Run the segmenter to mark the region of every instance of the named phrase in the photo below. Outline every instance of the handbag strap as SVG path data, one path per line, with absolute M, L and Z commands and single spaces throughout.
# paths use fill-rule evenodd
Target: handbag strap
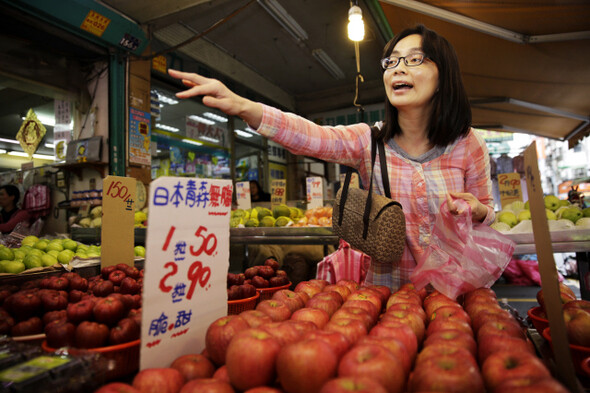
M 382 140 L 377 140 L 377 127 L 371 127 L 371 168 L 370 181 L 368 189 L 368 195 L 363 216 L 363 238 L 366 239 L 368 235 L 369 218 L 372 204 L 372 194 L 373 172 L 376 159 L 377 145 L 379 150 L 382 179 L 385 193 L 388 198 L 391 198 L 390 186 L 388 176 L 384 144 Z M 342 187 L 341 200 L 339 208 L 339 216 L 338 225 L 342 225 L 345 203 L 347 199 L 349 186 L 351 181 L 352 171 L 349 169 L 346 174 L 343 186 Z

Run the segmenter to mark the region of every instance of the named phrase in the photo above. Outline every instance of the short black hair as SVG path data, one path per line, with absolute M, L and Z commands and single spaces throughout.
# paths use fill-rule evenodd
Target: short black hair
M 472 116 L 468 97 L 464 87 L 460 72 L 458 59 L 455 51 L 451 44 L 443 37 L 434 31 L 421 24 L 414 27 L 406 29 L 390 40 L 386 45 L 383 52 L 383 58 L 390 56 L 397 43 L 404 38 L 410 35 L 416 34 L 422 36 L 422 50 L 427 57 L 437 65 L 439 73 L 439 81 L 438 90 L 433 97 L 433 110 L 429 121 L 428 138 L 431 143 L 436 146 L 447 146 L 463 136 L 467 135 L 471 126 Z M 398 111 L 389 101 L 388 97 L 385 97 L 385 123 L 381 135 L 386 141 L 401 132 L 397 119 Z
M 20 190 L 16 186 L 10 184 L 6 185 L 0 186 L 0 190 L 4 189 L 9 196 L 14 196 L 14 203 L 15 205 L 19 202 L 20 198 Z

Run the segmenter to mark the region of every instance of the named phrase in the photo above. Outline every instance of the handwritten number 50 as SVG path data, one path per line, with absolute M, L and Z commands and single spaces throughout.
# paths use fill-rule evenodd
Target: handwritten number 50
M 214 234 L 210 234 L 207 236 L 203 235 L 202 232 L 207 230 L 207 228 L 203 226 L 200 226 L 195 233 L 195 236 L 203 238 L 203 242 L 196 252 L 195 249 L 191 244 L 190 249 L 190 253 L 194 256 L 198 256 L 204 251 L 207 255 L 211 256 L 215 250 L 217 245 L 217 240 Z

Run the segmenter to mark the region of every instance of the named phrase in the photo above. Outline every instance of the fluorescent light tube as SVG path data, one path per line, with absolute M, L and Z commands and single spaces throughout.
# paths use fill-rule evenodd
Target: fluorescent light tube
M 174 132 L 178 132 L 181 130 L 178 128 L 174 127 L 163 124 L 157 123 L 155 127 L 166 131 Z
M 0 138 L 0 142 L 11 143 L 11 144 L 15 144 L 19 145 L 21 143 L 16 140 L 12 139 Z
M 218 115 L 214 113 L 208 112 L 203 113 L 203 115 L 215 121 L 224 123 L 229 121 L 228 120 L 228 119 L 222 116 Z
M 8 152 L 7 151 L 3 149 L 0 149 L 0 154 L 4 154 Z
M 214 143 L 219 143 L 220 141 L 218 139 L 210 137 L 204 135 L 197 137 L 200 139 Z
M 257 0 L 261 7 L 265 9 L 281 26 L 299 42 L 304 41 L 308 39 L 308 35 L 306 31 L 294 20 L 292 16 L 288 14 L 284 8 L 275 0 Z
M 33 158 L 49 160 L 54 160 L 54 156 L 47 155 L 41 154 L 33 154 L 32 156 Z M 28 158 L 29 156 L 27 153 L 23 152 L 16 151 L 12 151 L 7 153 L 7 154 L 11 156 L 26 157 Z
M 243 137 L 244 138 L 249 138 L 253 137 L 253 134 L 237 129 L 234 132 L 239 136 Z
M 190 114 L 189 119 L 205 124 L 210 125 L 214 125 L 215 123 L 214 121 L 195 115 L 191 115 Z
M 202 143 L 199 142 L 194 140 L 188 139 L 182 139 L 183 142 L 190 144 L 199 145 L 197 146 L 202 146 Z
M 314 49 L 312 52 L 313 57 L 336 79 L 344 79 L 345 76 L 344 73 L 336 64 L 327 54 L 323 49 L 319 48 L 320 49 Z

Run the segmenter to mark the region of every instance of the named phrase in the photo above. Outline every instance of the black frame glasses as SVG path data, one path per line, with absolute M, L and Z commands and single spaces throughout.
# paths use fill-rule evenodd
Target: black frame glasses
M 392 69 L 398 66 L 402 59 L 404 60 L 404 64 L 409 67 L 417 66 L 422 64 L 427 57 L 425 54 L 419 53 L 414 53 L 403 57 L 391 56 L 380 60 L 381 65 L 384 70 Z

